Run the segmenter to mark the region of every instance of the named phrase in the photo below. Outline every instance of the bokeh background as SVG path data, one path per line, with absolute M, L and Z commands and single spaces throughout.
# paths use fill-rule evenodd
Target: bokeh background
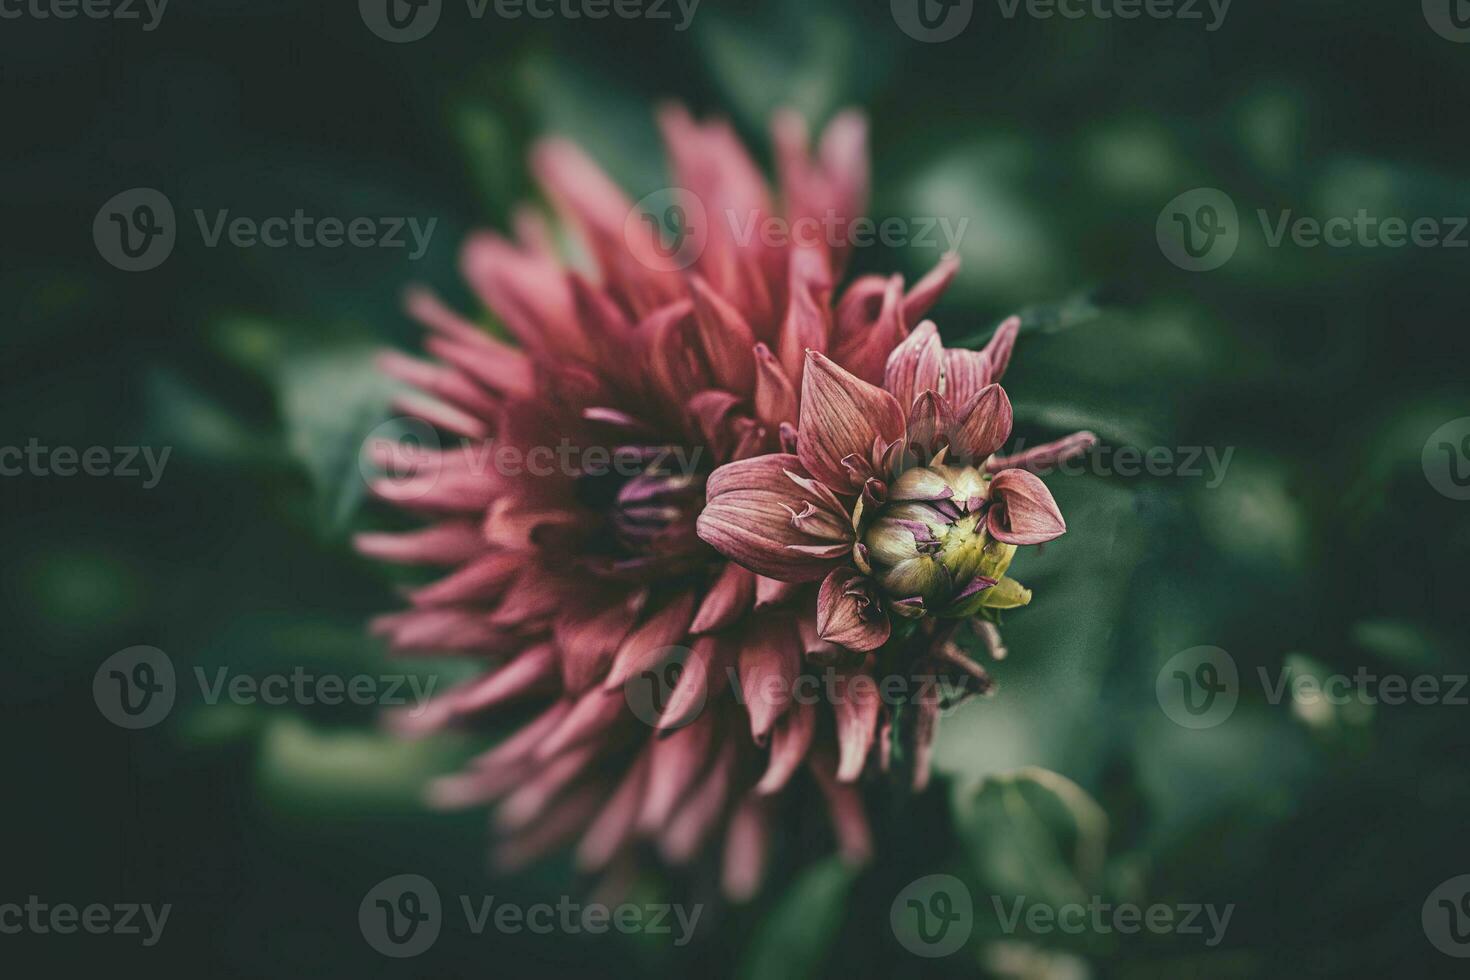
M 1438 977 L 1465 968 L 1429 944 L 1420 910 L 1435 886 L 1470 869 L 1470 705 L 1273 705 L 1256 673 L 1465 675 L 1470 504 L 1437 492 L 1420 458 L 1434 430 L 1468 414 L 1466 248 L 1269 247 L 1254 215 L 1470 216 L 1464 93 L 1470 86 L 1470 48 L 1433 32 L 1418 4 L 1352 0 L 1235 1 L 1218 31 L 1199 21 L 1012 18 L 984 1 L 955 41 L 922 44 L 899 30 L 887 2 L 702 2 L 687 32 L 666 21 L 472 20 L 457 2 L 423 41 L 391 45 L 367 31 L 354 3 L 174 0 L 158 24 L 24 18 L 0 22 L 4 234 L 0 236 L 0 444 L 172 447 L 163 479 L 21 477 L 1 479 L 5 846 L 0 851 L 0 901 L 173 903 L 163 942 L 148 950 L 126 936 L 0 936 L 0 955 L 22 966 L 68 962 L 167 976 L 970 976 L 1044 978 Z M 163 725 L 131 733 L 107 723 L 90 697 L 94 671 L 115 650 L 153 644 L 185 671 L 397 673 L 362 624 L 396 603 L 394 578 L 350 552 L 349 534 L 390 520 L 364 501 L 356 454 L 390 393 L 369 365 L 375 348 L 417 346 L 399 294 L 416 280 L 473 309 L 455 271 L 458 240 L 532 194 L 523 159 L 529 140 L 552 131 L 576 137 L 637 197 L 667 185 L 651 113 L 667 97 L 731 118 L 767 164 L 766 116 L 787 103 L 820 120 L 852 104 L 871 115 L 876 216 L 967 218 L 961 276 L 934 315 L 947 337 L 981 341 L 1004 314 L 1028 311 L 1008 386 L 1029 441 L 1085 426 L 1116 447 L 1232 450 L 1225 477 L 1098 472 L 1049 478 L 1072 530 L 1019 570 L 1037 600 L 1009 621 L 1010 658 L 994 667 L 1001 691 L 946 718 L 931 792 L 880 820 L 880 860 L 860 876 L 788 851 L 758 902 L 708 908 L 702 935 L 682 949 L 657 936 L 470 935 L 452 915 L 435 947 L 415 961 L 386 960 L 362 940 L 356 906 L 373 883 L 406 870 L 429 876 L 443 893 L 550 902 L 581 887 L 564 861 L 505 878 L 487 871 L 484 814 L 431 815 L 418 802 L 424 784 L 490 742 L 492 731 L 406 744 L 382 732 L 370 707 L 208 705 L 186 693 Z M 1002 932 L 989 895 L 1236 905 L 1225 937 Z M 189 213 L 437 218 L 430 249 L 415 263 L 400 249 L 204 248 Z M 180 243 L 159 269 L 129 275 L 102 261 L 90 231 L 101 202 L 136 185 L 162 189 L 181 215 Z M 976 898 L 972 939 L 945 959 L 915 958 L 889 927 L 890 902 L 908 882 L 932 872 L 958 875 Z M 1199 186 L 1222 189 L 1240 209 L 1239 249 L 1219 270 L 1187 273 L 1166 259 L 1154 232 L 1166 203 Z M 1161 711 L 1154 682 L 1171 656 L 1202 644 L 1228 650 L 1242 677 L 1239 705 L 1223 725 L 1191 731 Z M 856 271 L 923 273 L 938 250 L 873 246 L 856 255 Z M 1054 770 L 1098 803 L 1068 802 L 1000 774 L 1028 766 Z M 701 897 L 690 883 L 648 881 L 640 895 Z M 449 683 L 455 667 L 427 660 L 413 668 Z

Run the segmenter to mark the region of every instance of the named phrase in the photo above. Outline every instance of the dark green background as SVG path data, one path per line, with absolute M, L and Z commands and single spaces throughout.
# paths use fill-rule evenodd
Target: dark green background
M 1125 901 L 1237 904 L 1220 948 L 1183 936 L 1011 937 L 1080 958 L 1095 977 L 1432 977 L 1464 969 L 1425 940 L 1419 908 L 1436 884 L 1470 870 L 1470 706 L 1410 706 L 1304 714 L 1264 698 L 1255 671 L 1465 674 L 1470 506 L 1435 493 L 1419 463 L 1429 433 L 1469 411 L 1466 249 L 1266 248 L 1254 211 L 1438 218 L 1470 214 L 1465 132 L 1470 48 L 1438 37 L 1413 2 L 1237 0 L 1217 33 L 1197 22 L 1006 19 L 986 1 L 957 41 L 920 45 L 896 29 L 886 3 L 702 3 L 687 34 L 664 22 L 471 21 L 453 0 L 429 39 L 388 45 L 365 30 L 354 4 L 173 0 L 156 32 L 126 22 L 0 20 L 2 444 L 172 446 L 164 479 L 3 479 L 4 845 L 0 850 L 0 901 L 174 903 L 162 943 L 143 952 L 131 937 L 0 936 L 0 962 L 147 969 L 166 976 L 607 975 L 995 975 L 990 891 L 1058 879 Z M 211 707 L 185 696 L 165 725 L 127 734 L 100 718 L 89 692 L 100 661 L 135 643 L 163 647 L 182 670 L 392 672 L 362 624 L 394 603 L 394 577 L 350 553 L 350 530 L 392 522 L 361 500 L 354 454 L 385 393 L 366 363 L 376 345 L 414 349 L 419 331 L 398 310 L 402 284 L 422 280 L 470 310 L 455 270 L 458 240 L 531 193 L 522 161 L 530 138 L 552 130 L 579 138 L 637 197 L 665 185 L 651 111 L 665 97 L 729 115 L 768 164 L 763 119 L 783 101 L 821 118 L 850 103 L 871 113 L 876 215 L 969 217 L 962 276 L 934 315 L 948 338 L 980 338 L 1007 312 L 1036 308 L 1007 381 L 1028 440 L 1086 425 L 1115 446 L 1235 448 L 1224 483 L 1180 476 L 1049 477 L 1072 530 L 1015 568 L 1037 599 L 1011 622 L 998 696 L 946 718 L 937 761 L 950 777 L 907 810 L 882 817 L 879 866 L 851 881 L 787 842 L 769 890 L 753 907 L 706 909 L 716 928 L 682 951 L 655 937 L 471 936 L 452 922 L 431 952 L 403 964 L 378 957 L 357 932 L 357 902 L 381 878 L 408 870 L 431 876 L 442 892 L 537 902 L 581 887 L 560 862 L 505 880 L 488 876 L 482 814 L 425 814 L 415 801 L 422 784 L 487 742 L 483 734 L 401 745 L 380 732 L 370 709 Z M 204 249 L 189 211 L 286 216 L 299 207 L 314 215 L 438 218 L 430 253 L 412 265 L 402 250 Z M 1106 868 L 1085 873 L 1048 848 L 1045 826 L 975 794 L 982 776 L 1029 764 L 1055 769 L 1090 791 L 1109 815 Z M 910 879 L 944 870 L 966 879 L 979 907 L 971 946 L 940 962 L 910 957 L 888 929 L 889 902 Z M 181 214 L 180 245 L 160 269 L 130 276 L 105 264 L 91 245 L 92 215 L 115 192 L 159 187 Z M 1234 717 L 1205 733 L 1173 726 L 1155 702 L 1154 675 L 1173 653 L 1202 644 L 1230 650 L 1248 682 Z M 1199 185 L 1223 188 L 1241 209 L 1242 247 L 1222 270 L 1190 275 L 1164 260 L 1154 224 L 1166 201 Z M 935 250 L 872 248 L 857 255 L 857 269 L 921 274 Z M 1079 960 L 1054 960 L 1028 976 L 1071 978 Z

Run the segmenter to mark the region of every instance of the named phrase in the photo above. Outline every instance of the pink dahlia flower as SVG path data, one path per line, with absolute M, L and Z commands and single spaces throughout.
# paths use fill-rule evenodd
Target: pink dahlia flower
M 428 362 L 388 353 L 383 367 L 422 392 L 400 407 L 461 441 L 449 450 L 377 447 L 382 458 L 407 472 L 374 484 L 376 494 L 431 521 L 410 534 L 361 534 L 358 549 L 378 559 L 451 568 L 447 576 L 410 594 L 410 608 L 375 621 L 394 649 L 481 657 L 494 667 L 400 723 L 422 732 L 512 709 L 531 720 L 460 773 L 435 782 L 432 799 L 446 807 L 495 803 L 496 860 L 514 867 L 574 842 L 580 869 L 618 874 L 650 854 L 674 865 L 720 850 L 725 891 L 738 900 L 760 885 L 775 820 L 796 822 L 823 811 L 841 855 L 860 863 L 872 848 L 859 778 L 895 763 L 922 787 L 939 707 L 990 686 L 984 671 L 948 640 L 960 619 L 1026 603 L 1029 593 L 1004 575 L 1018 545 L 1046 542 L 1066 529 L 1050 493 L 1027 469 L 1087 446 L 1086 434 L 1009 459 L 994 456 L 1011 431 L 1010 405 L 999 385 L 1019 324 L 1009 320 L 983 352 L 944 349 L 923 316 L 958 271 L 951 257 L 907 291 L 900 276 L 858 278 L 834 301 L 834 286 L 847 259 L 846 226 L 862 212 L 867 194 L 866 125 L 857 113 L 838 115 L 812 153 L 803 122 L 787 113 L 774 121 L 781 209 L 728 123 L 700 123 L 673 107 L 660 114 L 676 180 L 678 217 L 702 216 L 672 248 L 595 163 L 569 143 L 550 139 L 534 148 L 531 167 L 559 215 L 580 234 L 588 267 L 568 269 L 553 252 L 550 233 L 530 211 L 518 217 L 516 240 L 479 233 L 464 246 L 463 275 L 516 342 L 499 341 L 425 292 L 410 293 L 408 310 L 430 329 Z M 740 234 L 778 216 L 793 229 L 803 217 L 828 229 L 829 242 Z M 901 706 L 879 696 L 877 672 L 913 680 Z M 637 682 L 669 687 L 636 699 Z

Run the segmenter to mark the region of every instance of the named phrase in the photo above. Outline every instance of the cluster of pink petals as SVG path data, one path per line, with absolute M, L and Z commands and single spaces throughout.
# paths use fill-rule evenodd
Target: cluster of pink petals
M 411 472 L 374 485 L 376 495 L 427 520 L 419 531 L 359 535 L 359 551 L 379 559 L 445 568 L 446 576 L 411 593 L 407 610 L 380 617 L 374 627 L 396 650 L 483 658 L 495 669 L 442 695 L 402 726 L 422 733 L 500 713 L 530 720 L 460 773 L 435 782 L 433 799 L 444 806 L 495 804 L 496 861 L 513 868 L 571 843 L 580 869 L 620 879 L 650 855 L 677 866 L 709 852 L 721 855 L 723 888 L 736 899 L 755 892 L 768 862 L 773 824 L 824 813 L 840 854 L 862 862 L 873 846 L 857 779 L 887 751 L 887 711 L 870 683 L 827 705 L 788 696 L 808 664 L 829 664 L 850 680 L 870 676 L 874 661 L 819 635 L 817 584 L 852 554 L 850 500 L 875 478 L 890 447 L 918 434 L 926 414 L 959 412 L 955 428 L 987 456 L 999 445 L 988 385 L 1004 370 L 1014 332 L 1008 328 L 985 352 L 943 351 L 931 327 L 914 329 L 958 270 L 950 258 L 910 289 L 899 276 L 859 278 L 838 296 L 834 288 L 847 258 L 844 247 L 772 246 L 712 219 L 697 258 L 685 270 L 647 261 L 630 199 L 575 145 L 550 139 L 534 148 L 531 168 L 559 216 L 579 234 L 592 265 L 569 269 L 554 252 L 548 228 L 529 210 L 517 217 L 515 239 L 478 233 L 463 248 L 462 275 L 515 341 L 503 342 L 422 290 L 409 295 L 408 310 L 429 328 L 428 360 L 385 354 L 384 368 L 419 391 L 399 407 L 452 437 L 451 448 L 414 454 Z M 782 113 L 773 125 L 781 207 L 728 123 L 697 121 L 677 107 L 659 116 L 677 185 L 709 214 L 859 217 L 867 196 L 866 123 L 854 112 L 836 117 L 813 150 L 801 119 Z M 646 462 L 639 474 L 616 479 L 563 467 L 546 476 L 477 466 L 487 444 L 529 450 L 563 443 L 617 451 Z M 996 477 L 995 533 L 1039 540 L 1056 507 L 1019 470 Z M 623 692 L 628 679 L 665 668 L 673 657 L 683 667 L 657 718 L 641 719 Z M 985 675 L 951 644 L 924 652 L 929 671 L 951 672 L 981 690 Z M 915 757 L 926 758 L 933 711 L 915 734 Z M 671 471 L 671 449 L 700 465 Z

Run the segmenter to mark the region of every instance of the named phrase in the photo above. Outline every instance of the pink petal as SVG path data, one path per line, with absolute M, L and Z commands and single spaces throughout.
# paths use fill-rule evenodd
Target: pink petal
M 706 485 L 707 504 L 697 520 L 698 535 L 723 555 L 757 573 L 785 581 L 813 581 L 822 577 L 835 561 L 819 559 L 793 550 L 787 546 L 830 543 L 811 536 L 793 523 L 792 512 L 801 513 L 808 504 L 817 509 L 828 507 L 825 501 L 793 483 L 787 472 L 805 473 L 797 456 L 773 454 L 723 465 L 710 476 Z
M 652 749 L 645 749 L 633 761 L 617 789 L 606 801 L 579 843 L 576 855 L 578 869 L 582 871 L 595 871 L 604 868 L 633 836 L 637 814 L 641 805 L 651 761 Z
M 733 562 L 728 562 L 704 598 L 689 630 L 696 634 L 720 631 L 735 623 L 751 608 L 755 589 L 755 577 L 752 572 Z
M 765 795 L 775 794 L 785 787 L 796 770 L 804 760 L 813 740 L 816 724 L 816 707 L 808 698 L 792 704 L 785 714 L 777 721 L 771 734 L 769 758 L 766 770 L 756 787 L 756 792 Z
M 734 810 L 726 836 L 722 874 L 722 890 L 732 902 L 742 903 L 750 900 L 759 889 L 764 876 L 770 844 L 770 818 L 766 802 L 758 796 L 750 795 Z
M 934 323 L 925 320 L 890 355 L 885 368 L 884 388 L 894 395 L 901 407 L 907 410 L 922 393 L 931 390 L 937 391 L 943 362 L 943 350 Z
M 952 253 L 944 256 L 936 266 L 908 291 L 903 304 L 903 312 L 906 325 L 911 329 L 930 310 L 953 281 L 958 272 L 960 264 L 958 256 Z
M 842 673 L 843 682 L 832 705 L 836 722 L 839 751 L 839 765 L 836 778 L 842 782 L 853 782 L 861 775 L 875 734 L 881 702 L 880 694 L 874 677 L 863 669 L 856 669 Z
M 1013 316 L 1002 323 L 982 352 L 987 358 L 990 373 L 989 382 L 995 382 L 1001 379 L 1009 364 L 1021 325 L 1021 317 Z
M 756 370 L 755 408 L 757 416 L 763 424 L 775 428 L 785 421 L 794 424 L 798 418 L 797 398 L 795 390 L 789 378 L 767 346 L 763 343 L 755 345 L 754 354 Z
M 694 602 L 693 592 L 684 592 L 677 595 L 650 615 L 624 638 L 618 648 L 603 684 L 605 691 L 621 687 L 629 677 L 653 667 L 670 656 L 670 648 L 681 641 L 688 630 Z
M 818 595 L 817 617 L 819 634 L 822 639 L 859 651 L 874 650 L 888 640 L 891 630 L 889 618 L 878 606 L 871 583 L 856 570 L 849 568 L 836 568 L 824 580 Z
M 1013 410 L 1008 396 L 998 384 L 991 384 L 982 389 L 958 412 L 959 420 L 954 433 L 952 448 L 956 462 L 978 463 L 986 459 L 999 449 L 1010 437 L 1013 421 Z
M 1049 470 L 1061 463 L 1085 453 L 1098 443 L 1098 437 L 1091 432 L 1081 431 L 1055 441 L 1034 447 L 1011 456 L 997 458 L 987 463 L 986 470 L 993 473 L 1012 468 L 1019 468 L 1034 472 Z
M 903 317 L 903 279 L 896 275 L 887 280 L 874 318 L 843 335 L 841 343 L 834 344 L 835 358 L 857 377 L 875 384 L 882 382 L 889 357 L 908 334 Z
M 752 351 L 755 340 L 750 327 L 740 312 L 717 293 L 698 275 L 691 280 L 695 319 L 702 345 L 717 381 L 722 388 L 739 395 L 746 395 L 751 391 L 755 378 L 755 363 Z
M 1037 476 L 1021 469 L 1007 469 L 996 475 L 991 481 L 989 490 L 991 505 L 988 511 L 988 526 L 991 536 L 1002 542 L 1018 545 L 1038 544 L 1055 539 L 1066 531 L 1066 525 L 1051 493 Z
M 801 666 L 801 655 L 794 623 L 786 616 L 768 616 L 758 620 L 748 632 L 739 653 L 738 664 L 743 700 L 750 719 L 751 733 L 757 744 L 763 745 L 773 725 L 790 705 Z
M 864 460 L 870 459 L 876 444 L 884 446 L 904 436 L 904 421 L 901 407 L 891 394 L 854 376 L 820 353 L 810 352 L 807 356 L 808 368 L 802 384 L 799 455 L 803 464 L 812 475 L 832 488 L 860 489 L 862 480 L 855 479 L 843 462 L 846 457 L 855 455 Z

